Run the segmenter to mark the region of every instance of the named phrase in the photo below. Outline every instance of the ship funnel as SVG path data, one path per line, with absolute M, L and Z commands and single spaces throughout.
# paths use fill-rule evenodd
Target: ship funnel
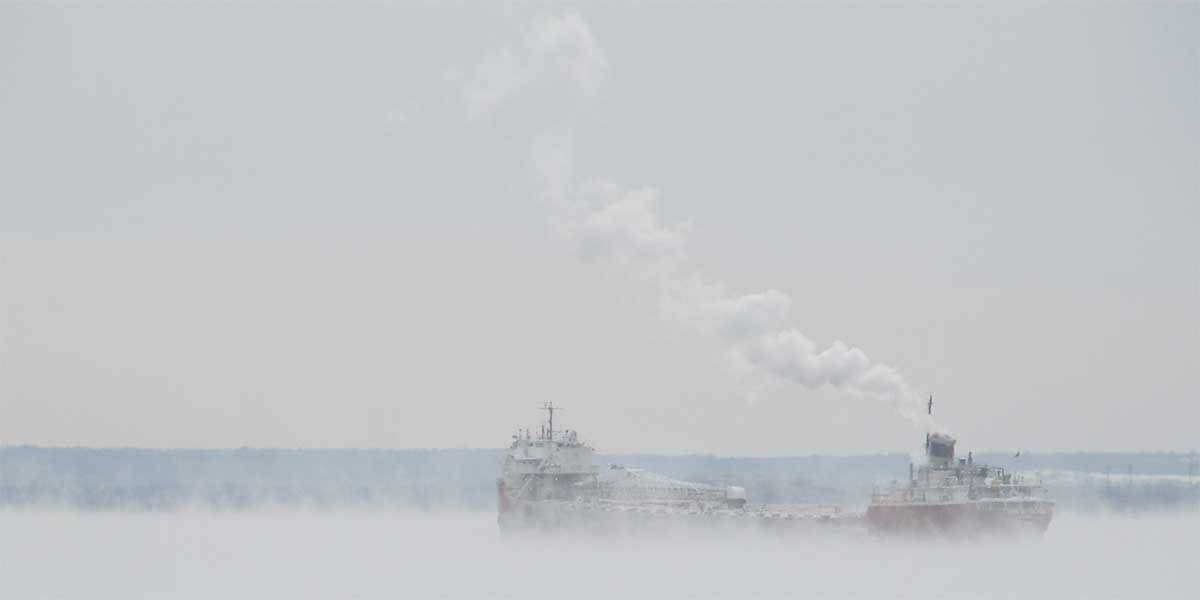
M 932 433 L 929 438 L 927 454 L 928 454 L 929 464 L 932 468 L 948 468 L 953 466 L 954 460 L 954 448 L 956 441 L 953 437 L 940 433 Z

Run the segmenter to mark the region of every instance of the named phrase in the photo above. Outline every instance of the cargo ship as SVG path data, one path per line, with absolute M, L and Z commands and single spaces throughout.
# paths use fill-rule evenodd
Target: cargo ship
M 703 529 L 731 532 L 751 530 L 821 532 L 861 527 L 861 515 L 848 513 L 835 506 L 750 505 L 744 487 L 685 481 L 626 465 L 610 465 L 602 469 L 593 464 L 594 448 L 582 442 L 576 431 L 554 429 L 555 405 L 548 403 L 543 406 L 549 418 L 536 432 L 518 430 L 506 452 L 502 478 L 497 481 L 498 503 L 498 524 L 503 534 L 533 531 L 589 532 L 598 534 L 692 532 Z
M 715 530 L 726 534 L 741 531 L 792 532 L 814 535 L 830 533 L 857 535 L 868 533 L 878 537 L 902 535 L 975 538 L 988 535 L 1041 534 L 1047 529 L 1055 509 L 1040 483 L 994 466 L 976 463 L 969 452 L 966 458 L 955 458 L 955 439 L 944 432 L 926 435 L 924 464 L 910 465 L 908 482 L 895 482 L 886 490 L 875 489 L 865 513 L 847 511 L 837 506 L 801 505 L 752 505 L 743 487 L 681 480 L 627 465 L 594 466 L 594 449 L 582 441 L 576 431 L 554 429 L 555 406 L 549 403 L 543 406 L 549 418 L 537 431 L 519 430 L 506 451 L 502 477 L 497 480 L 498 524 L 502 533 L 567 531 L 606 534 Z

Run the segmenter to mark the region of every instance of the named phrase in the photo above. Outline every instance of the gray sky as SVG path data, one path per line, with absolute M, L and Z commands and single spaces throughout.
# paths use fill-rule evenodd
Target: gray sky
M 602 180 L 628 191 L 657 190 L 652 231 L 686 239 L 686 268 L 738 296 L 772 290 L 791 301 L 787 322 L 823 351 L 839 340 L 901 373 L 915 394 L 935 393 L 937 419 L 973 449 L 1186 449 L 1200 445 L 1200 3 L 1116 6 L 908 5 L 448 9 L 397 5 L 52 7 L 4 4 L 0 15 L 0 442 L 56 445 L 481 447 L 502 445 L 513 428 L 536 424 L 543 400 L 568 406 L 562 420 L 603 450 L 773 454 L 892 451 L 917 445 L 921 435 L 885 403 L 837 388 L 778 381 L 754 394 L 728 358 L 736 343 L 668 314 L 654 282 L 589 254 L 588 240 L 563 234 L 536 163 L 535 141 L 569 127 L 570 184 Z M 546 22 L 565 24 L 566 37 L 538 37 Z M 576 68 L 581 61 L 599 65 L 594 82 Z

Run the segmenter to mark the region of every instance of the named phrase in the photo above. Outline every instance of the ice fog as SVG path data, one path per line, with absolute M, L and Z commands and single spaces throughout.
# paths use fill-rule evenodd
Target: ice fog
M 583 598 L 925 598 L 1194 598 L 1198 588 L 1194 576 L 1200 560 L 1194 550 L 1200 538 L 1200 519 L 1195 516 L 1103 517 L 1065 516 L 1055 521 L 1039 543 L 901 545 L 868 539 L 812 542 L 775 538 L 597 540 L 544 538 L 506 540 L 497 533 L 494 515 L 486 512 L 433 514 L 320 513 L 192 513 L 96 514 L 10 511 L 0 514 L 0 564 L 5 598 L 428 598 L 513 599 L 533 596 Z

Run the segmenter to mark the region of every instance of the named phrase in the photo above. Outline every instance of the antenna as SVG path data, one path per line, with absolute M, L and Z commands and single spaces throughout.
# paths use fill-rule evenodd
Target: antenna
M 554 412 L 557 410 L 561 411 L 563 408 L 554 406 L 552 402 L 545 402 L 541 408 L 542 410 L 546 410 L 548 413 L 548 428 L 546 432 L 546 439 L 553 440 L 553 436 L 554 428 L 553 429 Z
M 927 411 L 928 415 L 932 415 L 933 398 L 933 394 L 930 394 L 927 407 Z

